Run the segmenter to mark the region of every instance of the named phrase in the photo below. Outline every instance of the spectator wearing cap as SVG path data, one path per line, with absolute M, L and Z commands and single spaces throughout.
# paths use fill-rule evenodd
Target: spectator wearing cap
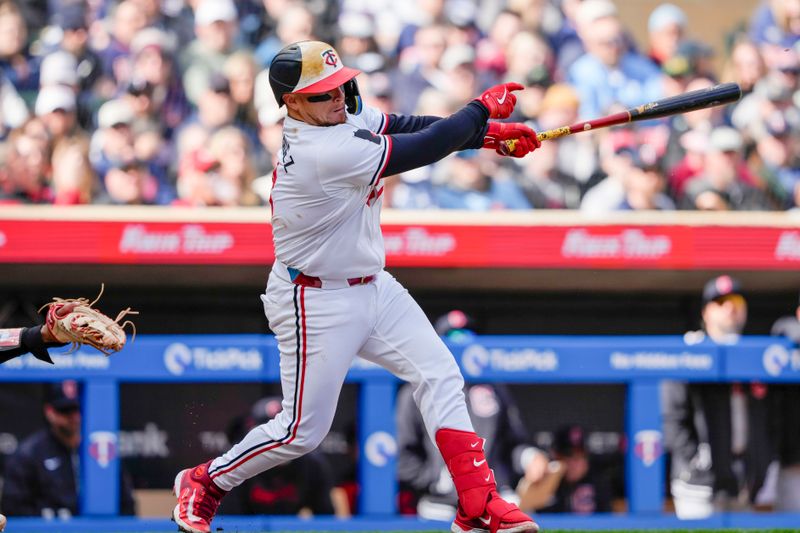
M 664 445 L 671 455 L 671 478 L 670 489 L 678 519 L 703 519 L 715 512 L 747 509 L 760 497 L 759 493 L 764 484 L 767 469 L 773 457 L 769 424 L 769 390 L 764 383 L 695 383 L 664 381 L 661 390 L 661 405 L 664 428 Z M 747 303 L 738 280 L 728 275 L 720 275 L 708 281 L 702 290 L 702 330 L 687 333 L 684 338 L 687 344 L 705 343 L 729 345 L 738 343 L 747 322 Z
M 102 63 L 104 76 L 112 80 L 117 88 L 124 88 L 129 82 L 133 74 L 133 68 L 130 48 L 134 38 L 146 26 L 146 19 L 145 15 L 133 0 L 122 0 L 114 9 L 110 16 L 110 30 L 103 48 L 97 51 Z
M 32 55 L 28 47 L 28 31 L 26 22 L 20 9 L 16 2 L 2 2 L 0 6 L 0 72 L 3 78 L 9 81 L 24 100 L 30 103 L 34 100 L 39 84 L 39 60 Z
M 587 119 L 605 115 L 619 107 L 630 108 L 645 102 L 656 100 L 662 96 L 662 74 L 652 61 L 634 51 L 627 46 L 623 27 L 614 7 L 609 0 L 585 0 L 579 8 L 578 19 L 579 33 L 587 51 L 571 65 L 567 74 L 568 80 L 579 92 L 581 104 L 580 118 Z
M 622 153 L 631 158 L 631 165 L 627 166 L 622 176 L 622 183 L 624 191 L 624 200 L 617 206 L 616 211 L 672 210 L 676 208 L 674 201 L 665 193 L 666 181 L 660 161 L 653 147 L 647 143 Z
M 770 393 L 773 399 L 772 414 L 776 422 L 774 426 L 775 432 L 774 437 L 780 463 L 776 489 L 775 510 L 783 512 L 800 512 L 800 388 L 793 384 L 777 384 L 771 387 Z M 800 350 L 800 301 L 796 301 L 795 313 L 778 318 L 771 327 L 771 335 L 785 337 L 791 341 L 795 350 Z
M 784 53 L 785 49 L 790 48 L 800 41 L 800 4 L 794 0 L 773 0 L 761 2 L 754 11 L 749 24 L 749 36 L 761 49 L 769 63 L 772 58 Z
M 237 49 L 235 40 L 238 27 L 238 13 L 233 0 L 201 0 L 196 4 L 194 17 L 196 37 L 179 55 L 179 65 L 183 75 L 183 87 L 190 102 L 198 106 L 203 90 L 209 85 L 209 81 L 214 73 L 222 72 L 225 62 Z
M 65 381 L 45 385 L 43 411 L 46 427 L 34 433 L 21 442 L 16 452 L 6 463 L 1 507 L 8 516 L 35 516 L 52 519 L 57 517 L 63 519 L 80 514 L 78 481 L 79 461 L 78 452 L 81 441 L 81 405 L 79 384 L 74 381 Z M 123 474 L 120 495 L 120 514 L 134 514 L 134 502 L 128 477 Z
M 64 50 L 57 50 L 45 56 L 41 63 L 40 72 L 40 88 L 55 86 L 70 88 L 75 93 L 76 103 L 76 114 L 79 126 L 83 129 L 89 130 L 93 125 L 92 101 L 95 97 L 90 93 L 82 93 L 80 85 L 78 62 L 72 54 Z
M 293 3 L 286 7 L 277 18 L 277 24 L 274 34 L 268 35 L 257 47 L 255 51 L 256 60 L 262 68 L 268 68 L 276 54 L 286 45 L 303 40 L 312 40 L 316 38 L 314 30 L 314 17 L 310 9 L 301 3 Z
M 351 513 L 345 496 L 334 485 L 334 475 L 332 467 L 325 455 L 318 449 L 310 453 L 248 479 L 222 502 L 219 511 L 220 515 L 299 515 L 304 517 L 328 515 L 335 515 L 341 518 L 349 517 Z M 238 442 L 251 430 L 282 414 L 281 396 L 267 396 L 256 401 L 247 414 L 235 417 L 229 424 L 227 434 L 229 442 Z
M 91 144 L 91 160 L 93 168 L 102 184 L 108 171 L 124 162 L 134 159 L 134 139 L 132 126 L 135 116 L 132 108 L 122 99 L 111 99 L 99 108 L 97 118 L 98 128 L 93 134 Z
M 586 432 L 582 425 L 570 424 L 559 427 L 554 433 L 552 444 L 548 452 L 550 460 L 532 476 L 524 478 L 516 490 L 520 496 L 520 508 L 530 512 L 589 514 L 612 511 L 612 488 L 610 478 L 607 471 L 598 459 L 589 453 Z
M 686 209 L 711 210 L 767 210 L 774 209 L 762 191 L 752 185 L 757 181 L 748 168 L 742 156 L 743 140 L 739 132 L 729 127 L 719 127 L 710 134 L 708 149 L 704 157 L 704 169 L 701 174 L 687 181 L 684 196 L 679 199 L 679 205 Z
M 366 13 L 347 11 L 340 15 L 338 22 L 340 36 L 337 41 L 336 48 L 340 55 L 343 64 L 351 65 L 361 71 L 371 73 L 385 68 L 385 58 L 380 52 L 375 36 L 375 24 L 373 18 Z
M 93 91 L 100 89 L 97 85 L 103 74 L 103 69 L 100 57 L 89 44 L 89 35 L 86 8 L 83 2 L 71 2 L 61 7 L 54 17 L 54 23 L 61 31 L 62 35 L 59 45 L 59 50 L 69 53 L 74 57 L 78 67 L 75 71 L 79 93 L 79 107 L 85 102 L 89 103 Z M 88 127 L 83 121 L 81 126 Z
M 679 45 L 685 38 L 688 20 L 684 11 L 673 3 L 661 3 L 650 14 L 647 27 L 648 33 L 648 57 L 655 63 L 660 66 L 670 59 L 677 55 Z
M 400 485 L 400 512 L 404 514 L 418 514 L 421 518 L 444 521 L 451 520 L 455 515 L 458 501 L 451 477 L 431 435 L 426 430 L 410 384 L 403 384 L 398 391 L 395 414 L 398 446 L 397 475 Z M 515 488 L 521 477 L 536 469 L 537 450 L 532 446 L 515 400 L 504 384 L 471 382 L 465 385 L 464 390 L 468 412 L 477 434 L 485 440 L 487 458 L 492 464 L 498 490 L 505 499 L 516 501 Z M 461 310 L 452 310 L 434 321 L 436 332 L 450 343 L 464 345 L 474 342 L 477 324 L 474 319 Z
M 73 89 L 62 85 L 51 85 L 42 88 L 39 92 L 34 109 L 36 116 L 40 118 L 45 125 L 49 134 L 55 142 L 65 137 L 87 138 L 86 132 L 80 128 L 77 119 L 77 97 Z
M 174 132 L 192 112 L 192 108 L 185 94 L 180 76 L 176 72 L 174 67 L 175 63 L 176 43 L 173 36 L 158 28 L 146 28 L 138 33 L 132 42 L 131 49 L 135 74 L 126 88 L 124 98 L 132 106 L 138 123 L 144 123 L 148 126 L 159 126 L 166 140 L 171 140 Z

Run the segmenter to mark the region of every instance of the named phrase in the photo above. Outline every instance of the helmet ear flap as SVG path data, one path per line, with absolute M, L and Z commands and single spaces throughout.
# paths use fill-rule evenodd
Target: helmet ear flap
M 349 114 L 356 115 L 360 114 L 363 108 L 362 100 L 356 79 L 353 78 L 344 83 L 343 88 L 344 88 L 346 109 Z

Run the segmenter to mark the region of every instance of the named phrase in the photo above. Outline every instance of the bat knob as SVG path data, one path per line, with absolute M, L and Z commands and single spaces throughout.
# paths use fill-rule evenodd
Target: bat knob
M 501 142 L 499 146 L 500 151 L 503 155 L 507 156 L 513 153 L 516 147 L 517 141 L 514 139 L 510 139 Z

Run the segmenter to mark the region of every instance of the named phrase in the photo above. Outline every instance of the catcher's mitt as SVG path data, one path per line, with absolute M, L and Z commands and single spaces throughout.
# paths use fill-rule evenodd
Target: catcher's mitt
M 120 320 L 127 315 L 139 314 L 129 308 L 122 310 L 114 320 L 92 307 L 101 297 L 105 286 L 101 284 L 101 291 L 97 298 L 91 302 L 86 298 L 70 299 L 54 298 L 52 302 L 45 305 L 41 309 L 48 308 L 46 319 L 46 327 L 54 338 L 63 343 L 72 343 L 71 351 L 75 351 L 79 346 L 87 344 L 102 352 L 107 356 L 122 349 L 126 342 L 125 326 L 130 325 L 133 330 L 133 338 L 135 338 L 135 325 L 129 319 L 119 325 Z

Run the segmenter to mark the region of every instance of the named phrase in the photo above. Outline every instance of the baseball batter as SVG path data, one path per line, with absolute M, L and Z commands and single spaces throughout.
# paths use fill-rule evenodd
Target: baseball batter
M 315 449 L 329 430 L 345 376 L 355 355 L 376 363 L 412 384 L 414 398 L 421 411 L 429 437 L 436 443 L 450 472 L 459 497 L 457 515 L 451 529 L 456 533 L 513 533 L 539 530 L 530 518 L 498 495 L 493 474 L 483 452 L 483 439 L 474 433 L 462 393 L 464 382 L 456 362 L 408 291 L 385 270 L 385 251 L 379 223 L 384 178 L 432 163 L 457 150 L 486 147 L 519 158 L 539 147 L 535 132 L 523 124 L 487 122 L 489 118 L 508 118 L 517 100 L 512 92 L 523 87 L 513 83 L 494 86 L 448 118 L 387 115 L 362 105 L 354 77 L 360 72 L 342 65 L 335 50 L 325 42 L 305 41 L 284 47 L 270 64 L 269 81 L 278 104 L 287 106 L 282 149 L 278 156 L 270 202 L 276 259 L 262 300 L 268 321 L 278 340 L 283 393 L 282 412 L 269 422 L 254 429 L 224 455 L 178 474 L 173 487 L 178 500 L 172 516 L 181 530 L 192 533 L 207 533 L 223 495 L 252 476 Z M 511 154 L 503 146 L 503 140 L 516 140 Z

